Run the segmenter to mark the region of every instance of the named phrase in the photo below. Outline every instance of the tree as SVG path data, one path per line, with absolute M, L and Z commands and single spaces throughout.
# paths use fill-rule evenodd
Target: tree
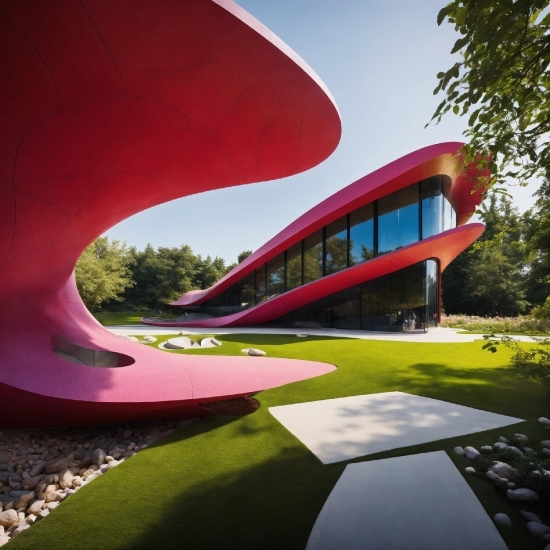
M 132 255 L 125 243 L 121 244 L 116 239 L 109 243 L 108 236 L 99 238 L 86 248 L 75 267 L 75 275 L 77 287 L 83 302 L 89 310 L 94 311 L 104 302 L 111 300 L 120 301 L 124 299 L 121 295 L 125 289 L 135 284 L 131 277 L 130 267 L 133 261 Z
M 446 313 L 461 313 L 483 315 L 516 315 L 527 311 L 530 304 L 526 298 L 526 292 L 530 252 L 526 242 L 526 234 L 525 217 L 520 216 L 517 210 L 506 196 L 498 198 L 493 192 L 478 213 L 486 226 L 486 230 L 479 240 L 460 255 L 443 273 L 443 300 Z
M 464 165 L 474 161 L 481 169 L 489 165 L 492 175 L 491 180 L 482 182 L 489 187 L 510 177 L 517 178 L 524 184 L 530 177 L 550 175 L 550 142 L 547 137 L 550 127 L 550 75 L 547 70 L 550 60 L 550 14 L 545 10 L 550 4 L 550 0 L 454 0 L 440 11 L 437 21 L 439 26 L 446 18 L 462 36 L 456 42 L 451 53 L 460 52 L 463 58 L 446 71 L 438 74 L 439 83 L 433 94 L 443 92 L 447 95 L 437 108 L 432 118 L 437 124 L 449 110 L 460 116 L 469 114 L 468 129 L 465 133 L 469 141 L 464 149 Z
M 542 305 L 550 294 L 550 183 L 547 179 L 535 193 L 537 199 L 533 211 L 528 211 L 525 215 L 525 223 L 527 230 L 526 241 L 531 253 L 527 286 L 527 298 L 535 306 Z
M 187 244 L 179 247 L 159 247 L 156 251 L 149 243 L 142 252 L 133 249 L 132 253 L 135 259 L 135 264 L 133 268 L 133 277 L 136 283 L 135 287 L 127 290 L 124 296 L 124 301 L 130 306 L 135 308 L 164 309 L 167 304 L 177 299 L 186 292 L 194 288 L 193 279 L 195 272 L 196 258 Z
M 252 250 L 245 250 L 240 253 L 237 258 L 239 264 L 241 263 L 248 257 L 252 254 Z
M 204 260 L 199 254 L 196 259 L 193 281 L 193 288 L 207 289 L 211 286 L 223 276 L 226 272 L 225 261 L 221 258 L 215 257 L 213 261 L 209 255 Z

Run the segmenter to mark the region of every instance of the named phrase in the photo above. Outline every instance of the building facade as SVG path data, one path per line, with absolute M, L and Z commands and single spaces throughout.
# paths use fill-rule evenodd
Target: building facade
M 454 257 L 483 232 L 482 224 L 466 224 L 481 198 L 475 171 L 460 171 L 457 155 L 461 144 L 449 143 L 429 147 L 411 154 L 348 186 L 302 216 L 210 289 L 187 293 L 174 304 L 185 312 L 174 325 L 231 326 L 254 324 L 288 327 L 322 327 L 382 331 L 398 331 L 427 328 L 438 323 L 441 308 L 440 297 L 441 273 L 450 260 L 448 250 L 442 249 L 442 242 L 453 241 Z

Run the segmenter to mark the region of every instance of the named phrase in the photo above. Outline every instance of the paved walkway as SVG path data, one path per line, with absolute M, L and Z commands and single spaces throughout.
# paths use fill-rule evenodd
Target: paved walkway
M 507 546 L 495 526 L 462 476 L 444 451 L 427 453 L 353 464 L 347 466 L 325 503 L 315 523 L 305 550 L 332 550 L 336 549 L 359 550 L 506 550 Z
M 356 338 L 368 340 L 401 341 L 423 343 L 464 343 L 483 339 L 481 334 L 458 334 L 459 330 L 439 327 L 435 328 L 430 328 L 427 333 L 419 332 L 394 333 L 351 330 L 327 329 L 281 328 L 245 327 L 216 329 L 198 328 L 194 329 L 188 328 L 184 330 L 178 327 L 174 328 L 159 327 L 144 325 L 124 325 L 120 326 L 110 326 L 106 327 L 114 333 L 121 335 L 153 335 L 186 334 L 285 334 L 294 335 L 302 333 L 318 336 L 346 338 Z M 521 335 L 513 337 L 519 341 L 534 342 L 528 336 Z
M 493 413 L 435 399 L 395 391 L 375 394 L 361 395 L 273 407 L 269 408 L 270 413 L 319 458 L 325 464 L 346 460 L 385 451 L 493 429 L 523 422 L 521 419 Z

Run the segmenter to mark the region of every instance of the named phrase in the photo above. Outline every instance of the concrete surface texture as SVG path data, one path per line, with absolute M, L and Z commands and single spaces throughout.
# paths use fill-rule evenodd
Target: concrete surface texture
M 348 465 L 324 505 L 315 523 L 307 545 L 307 550 L 332 550 L 336 549 L 359 550 L 506 550 L 506 545 L 493 523 L 464 479 L 444 451 L 433 452 Z
M 523 420 L 424 397 L 398 392 L 378 393 L 274 407 L 269 408 L 272 415 L 303 443 L 325 464 L 341 461 L 389 450 L 487 430 L 522 422 Z
M 0 331 L 0 427 L 12 428 L 90 424 L 202 414 L 196 403 L 263 390 L 272 383 L 256 379 L 257 363 L 251 358 L 184 358 L 113 336 L 94 319 L 81 302 L 73 275 L 75 264 L 86 247 L 118 222 L 152 206 L 195 193 L 290 176 L 316 166 L 333 152 L 341 137 L 341 121 L 333 98 L 313 70 L 267 28 L 231 0 L 156 0 L 152 2 L 89 0 L 45 3 L 9 0 L 0 4 L 0 80 L 10 84 L 0 88 Z M 111 369 L 79 364 L 67 358 L 105 352 L 118 359 Z M 326 365 L 287 363 L 287 374 L 308 376 L 326 372 Z M 280 383 L 290 382 L 281 369 L 273 370 Z
M 367 340 L 398 341 L 421 343 L 465 343 L 483 339 L 482 335 L 473 333 L 462 334 L 463 331 L 447 328 L 438 327 L 429 329 L 426 333 L 413 331 L 400 333 L 377 332 L 354 330 L 324 329 L 307 329 L 307 335 L 340 338 L 355 338 Z M 106 327 L 113 333 L 119 335 L 145 335 L 154 334 L 159 335 L 182 334 L 210 334 L 214 332 L 218 335 L 229 334 L 273 334 L 300 335 L 304 334 L 304 328 L 281 328 L 249 327 L 225 327 L 221 330 L 213 330 L 206 328 L 186 327 L 185 329 L 142 325 L 124 325 Z M 512 337 L 518 341 L 533 342 L 530 337 L 523 335 L 518 335 Z

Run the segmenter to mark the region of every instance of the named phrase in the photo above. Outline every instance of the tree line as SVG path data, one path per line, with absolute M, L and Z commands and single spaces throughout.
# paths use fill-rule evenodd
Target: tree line
M 442 296 L 445 312 L 485 316 L 514 316 L 528 313 L 533 309 L 542 306 L 550 295 L 550 183 L 547 179 L 536 192 L 536 202 L 533 208 L 520 215 L 507 195 L 489 194 L 478 213 L 486 228 L 484 234 L 472 245 L 455 259 L 443 273 Z
M 528 313 L 535 308 L 541 308 L 549 298 L 546 307 L 550 307 L 550 181 L 546 180 L 536 192 L 536 202 L 533 208 L 520 215 L 507 195 L 490 193 L 478 213 L 486 228 L 482 236 L 451 263 L 443 273 L 442 286 L 443 309 L 447 313 L 492 316 L 514 316 Z M 190 246 L 152 248 L 149 244 L 141 251 L 102 236 L 86 249 L 76 266 L 76 280 L 81 297 L 89 310 L 122 311 L 142 310 L 169 311 L 168 304 L 190 290 L 208 288 L 238 264 L 226 265 L 224 258 L 195 255 Z M 252 251 L 243 251 L 237 258 L 239 264 L 250 255 Z M 337 246 L 331 257 L 338 259 Z M 319 268 L 319 261 L 311 262 Z
M 190 290 L 208 288 L 237 265 L 237 263 L 226 265 L 225 259 L 218 257 L 195 255 L 190 246 L 184 245 L 177 247 L 154 247 L 148 244 L 143 251 L 104 236 L 97 239 L 86 249 L 77 263 L 75 270 L 76 283 L 82 300 L 90 311 L 122 311 L 143 310 L 166 311 L 169 303 L 178 299 L 181 295 Z M 250 255 L 252 251 L 243 251 L 238 257 L 238 263 Z

